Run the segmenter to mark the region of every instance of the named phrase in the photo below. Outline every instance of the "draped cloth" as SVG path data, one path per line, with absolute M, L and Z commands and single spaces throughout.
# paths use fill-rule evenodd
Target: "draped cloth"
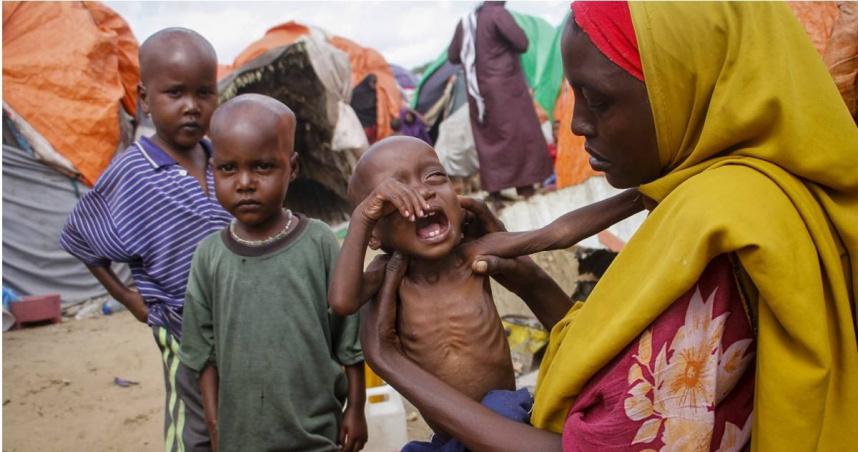
M 585 1 L 572 3 L 572 8 L 575 21 L 588 36 L 597 48 L 613 62 L 638 79 L 642 81 L 644 80 L 636 36 L 627 1 Z
M 407 121 L 406 117 L 408 113 L 407 109 L 403 108 L 400 112 L 399 118 L 401 125 L 400 134 L 417 138 L 422 140 L 432 146 L 433 142 L 428 132 L 426 124 L 418 117 L 412 113 L 413 118 L 411 122 Z
M 554 328 L 538 380 L 533 417 L 534 426 L 560 433 L 570 407 L 583 386 L 697 281 L 710 260 L 722 254 L 734 254 L 759 291 L 756 311 L 758 331 L 752 450 L 842 450 L 858 444 L 858 352 L 856 341 L 855 298 L 858 266 L 852 264 L 858 250 L 858 130 L 824 66 L 803 29 L 786 4 L 763 2 L 685 3 L 633 2 L 629 3 L 657 134 L 663 176 L 639 189 L 657 205 L 607 271 L 585 304 L 577 303 Z
M 476 103 L 478 114 L 478 122 L 484 122 L 485 114 L 485 101 L 481 95 L 477 80 L 476 61 L 476 43 L 477 21 L 477 11 L 472 11 L 461 18 L 462 36 L 462 43 L 460 53 L 460 58 L 466 74 L 467 90 L 469 95 L 473 98 Z

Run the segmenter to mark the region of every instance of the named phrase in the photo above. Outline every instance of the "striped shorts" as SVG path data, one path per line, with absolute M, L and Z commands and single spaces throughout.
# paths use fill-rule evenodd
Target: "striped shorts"
M 178 354 L 180 344 L 178 340 L 163 327 L 153 326 L 152 329 L 161 353 L 164 372 L 166 390 L 165 413 L 165 448 L 166 452 L 201 451 L 210 451 L 211 447 L 209 434 L 205 421 L 199 384 L 195 372 L 180 362 Z

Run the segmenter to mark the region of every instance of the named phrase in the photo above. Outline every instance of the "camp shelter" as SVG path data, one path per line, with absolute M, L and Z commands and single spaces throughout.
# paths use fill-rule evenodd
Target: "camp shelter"
M 419 79 L 409 70 L 397 65 L 391 64 L 390 67 L 393 73 L 399 89 L 404 104 L 409 104 Z
M 290 184 L 285 205 L 298 211 L 333 224 L 346 220 L 351 209 L 346 199 L 348 179 L 359 154 L 368 144 L 356 116 L 348 105 L 351 94 L 352 75 L 348 56 L 328 42 L 327 35 L 321 30 L 290 22 L 271 29 L 259 40 L 249 45 L 233 64 L 234 69 L 219 81 L 219 94 L 221 103 L 240 94 L 254 92 L 274 97 L 290 107 L 295 113 L 297 119 L 295 149 L 299 154 L 299 170 L 297 179 Z
M 109 163 L 115 152 L 128 144 L 120 142 L 120 116 L 126 114 L 133 117 L 136 113 L 136 86 L 139 81 L 138 44 L 127 23 L 111 9 L 98 2 L 3 2 L 3 100 L 47 141 L 49 150 L 37 145 L 36 150 L 41 159 L 46 152 L 56 154 L 66 161 L 64 169 L 91 186 Z
M 391 134 L 390 119 L 399 116 L 399 112 L 403 104 L 393 72 L 387 62 L 381 54 L 372 48 L 362 46 L 345 38 L 336 36 L 330 39 L 330 43 L 348 55 L 352 74 L 352 87 L 356 86 L 370 74 L 375 75 L 377 80 L 376 87 L 377 120 L 376 124 L 378 128 L 377 135 L 378 140 L 385 138 Z
M 390 67 L 394 75 L 396 81 L 400 88 L 407 89 L 412 89 L 416 88 L 418 80 L 416 76 L 410 71 L 402 67 L 397 65 L 391 64 Z
M 126 22 L 112 10 L 98 2 L 39 3 L 3 2 L 3 223 L 2 246 L 3 285 L 23 294 L 60 293 L 64 307 L 106 293 L 84 265 L 59 247 L 59 238 L 66 219 L 79 199 L 107 166 L 116 151 L 127 146 L 133 135 L 132 117 L 136 112 L 136 86 L 139 80 L 138 45 Z M 128 280 L 127 266 L 116 268 L 121 279 Z

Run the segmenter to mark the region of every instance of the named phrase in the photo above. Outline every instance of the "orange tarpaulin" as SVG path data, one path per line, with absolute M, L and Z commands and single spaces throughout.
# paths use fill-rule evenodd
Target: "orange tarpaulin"
M 377 78 L 377 109 L 378 140 L 391 135 L 390 118 L 399 116 L 399 110 L 403 103 L 392 70 L 382 55 L 373 49 L 365 47 L 345 38 L 339 37 L 333 37 L 328 42 L 348 55 L 352 74 L 352 87 L 356 86 L 370 73 L 375 74 Z M 232 65 L 219 65 L 218 72 L 219 79 L 226 75 L 233 70 L 261 55 L 271 49 L 291 44 L 304 35 L 310 32 L 309 28 L 293 21 L 270 28 L 263 37 L 251 44 L 237 56 Z
M 822 56 L 826 47 L 831 34 L 833 25 L 838 16 L 839 12 L 836 2 L 830 1 L 822 1 L 818 2 L 808 1 L 788 2 L 788 3 L 793 12 L 802 24 L 818 52 Z
M 575 102 L 574 95 L 568 83 L 564 81 L 555 108 L 555 116 L 559 121 L 557 152 L 557 158 L 555 164 L 558 189 L 582 183 L 589 177 L 600 173 L 593 170 L 589 164 L 589 156 L 584 149 L 584 137 L 574 135 L 571 131 L 570 125 Z
M 232 65 L 232 69 L 237 68 L 270 50 L 279 47 L 285 46 L 293 43 L 302 36 L 310 32 L 309 28 L 293 21 L 292 21 L 273 27 L 267 31 L 265 35 L 260 39 L 252 43 L 237 56 Z
M 92 185 L 109 163 L 119 142 L 119 114 L 120 102 L 131 115 L 136 112 L 136 86 L 139 80 L 138 44 L 126 22 L 111 9 L 97 2 L 3 2 L 3 99 L 52 145 L 54 149 L 75 165 L 85 182 Z
M 369 73 L 377 76 L 377 139 L 379 140 L 388 136 L 392 133 L 390 122 L 391 118 L 398 117 L 403 103 L 394 75 L 388 63 L 380 53 L 370 48 L 364 47 L 343 37 L 334 37 L 330 39 L 331 44 L 344 52 L 348 55 L 352 73 L 352 87 L 357 86 Z

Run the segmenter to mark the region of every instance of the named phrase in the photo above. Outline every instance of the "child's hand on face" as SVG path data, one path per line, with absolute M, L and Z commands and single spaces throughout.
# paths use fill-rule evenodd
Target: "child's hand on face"
M 361 204 L 361 212 L 368 220 L 376 221 L 399 210 L 401 215 L 410 221 L 415 221 L 417 217 L 423 217 L 430 207 L 423 197 L 412 188 L 393 178 L 389 178 L 380 184 Z
M 368 430 L 364 412 L 361 408 L 352 408 L 352 404 L 347 406 L 343 415 L 343 419 L 339 434 L 339 447 L 345 452 L 358 452 L 363 448 L 368 438 Z

